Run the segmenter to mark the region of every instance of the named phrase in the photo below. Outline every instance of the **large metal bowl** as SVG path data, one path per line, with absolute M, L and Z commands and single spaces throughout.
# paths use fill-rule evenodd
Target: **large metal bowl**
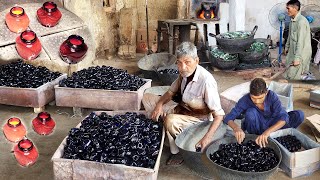
M 207 132 L 212 123 L 211 121 L 205 121 L 191 126 L 187 128 L 181 133 L 176 137 L 175 142 L 178 147 L 181 154 L 183 156 L 184 162 L 192 172 L 201 177 L 205 179 L 212 179 L 213 175 L 211 170 L 209 170 L 202 159 L 202 154 L 204 154 L 200 152 L 196 152 L 195 145 Z M 212 138 L 212 142 L 213 141 L 223 138 L 226 132 L 226 128 L 227 128 L 225 124 L 221 124 L 215 134 Z
M 173 65 L 176 61 L 176 56 L 173 55 L 168 53 L 157 53 L 153 54 L 147 55 L 140 59 L 137 64 L 139 68 L 142 72 L 144 74 L 144 78 L 149 78 L 153 79 L 158 77 L 156 72 L 158 68 Z
M 220 34 L 216 35 L 212 33 L 209 33 L 209 36 L 214 37 L 215 37 L 220 48 L 224 50 L 226 52 L 232 54 L 243 52 L 250 47 L 250 46 L 254 41 L 254 36 L 258 28 L 258 26 L 256 25 L 251 32 L 251 35 L 245 38 L 231 39 L 223 38 L 223 35 L 225 34 Z
M 178 69 L 177 65 L 173 64 L 174 65 L 163 67 L 161 67 L 157 69 L 157 73 L 158 77 L 164 86 L 165 85 L 171 85 L 179 76 L 179 72 L 178 74 L 164 73 L 160 73 L 159 71 L 167 69 L 173 69 L 178 70 Z
M 260 52 L 252 51 L 247 51 L 240 53 L 239 54 L 239 59 L 241 63 L 252 64 L 256 64 L 260 63 L 265 59 L 268 54 L 269 50 L 269 45 L 271 40 L 270 38 L 272 37 L 268 36 L 267 39 L 260 38 L 256 39 L 254 39 L 254 42 L 260 42 L 265 44 L 265 45 L 264 49 Z
M 258 180 L 262 180 L 266 179 L 274 174 L 277 170 L 282 159 L 282 155 L 280 150 L 277 144 L 270 138 L 268 138 L 268 142 L 267 147 L 269 147 L 273 149 L 278 157 L 279 157 L 279 161 L 276 167 L 268 171 L 260 172 L 246 172 L 234 170 L 221 166 L 213 162 L 210 158 L 210 154 L 212 154 L 218 150 L 220 144 L 223 144 L 236 143 L 236 141 L 235 137 L 227 137 L 216 141 L 209 146 L 206 150 L 205 154 L 204 160 L 206 161 L 204 162 L 208 167 L 208 168 L 214 176 L 212 177 L 220 179 L 237 180 L 243 179 Z M 255 140 L 257 137 L 257 135 L 247 134 L 245 139 L 244 142 L 246 142 L 250 140 Z

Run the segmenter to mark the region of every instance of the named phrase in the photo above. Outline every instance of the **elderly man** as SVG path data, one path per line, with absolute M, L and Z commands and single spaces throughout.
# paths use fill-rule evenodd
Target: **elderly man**
M 155 95 L 145 94 L 142 101 L 146 110 L 151 112 L 151 118 L 157 120 L 160 116 L 164 117 L 164 126 L 169 140 L 171 155 L 167 161 L 167 165 L 177 165 L 182 163 L 183 161 L 178 148 L 174 140 L 178 134 L 182 132 L 188 126 L 207 120 L 213 120 L 214 116 L 214 120 L 205 136 L 194 146 L 202 148 L 202 149 L 208 145 L 217 130 L 223 119 L 224 112 L 221 107 L 220 100 L 217 88 L 217 84 L 212 74 L 199 65 L 198 66 L 199 60 L 196 47 L 191 42 L 184 42 L 178 46 L 176 51 L 177 59 L 177 64 L 179 72 L 179 76 L 172 84 L 169 90 L 165 94 L 160 97 Z M 181 101 L 178 104 L 172 101 L 172 100 L 175 95 L 180 96 Z
M 236 106 L 232 109 L 230 113 L 226 115 L 224 119 L 224 123 L 228 124 L 233 130 L 238 143 L 240 143 L 244 140 L 245 136 L 244 130 L 251 134 L 255 134 L 259 135 L 256 140 L 256 143 L 262 147 L 265 147 L 267 143 L 267 139 L 271 133 L 279 129 L 290 128 L 296 128 L 303 122 L 304 118 L 304 113 L 300 110 L 291 111 L 287 113 L 282 106 L 280 101 L 276 93 L 270 90 L 268 91 L 266 86 L 266 82 L 261 78 L 256 78 L 250 82 L 250 93 L 245 95 L 237 102 Z M 241 115 L 241 114 L 245 114 L 245 119 L 243 120 L 241 129 L 234 121 L 235 119 Z
M 312 53 L 310 28 L 308 20 L 300 14 L 300 9 L 301 3 L 297 0 L 289 0 L 286 7 L 288 14 L 291 18 L 291 21 L 289 25 L 289 36 L 287 42 L 285 46 L 287 50 L 286 50 L 285 54 L 287 54 L 286 61 L 286 65 L 291 65 L 285 74 L 285 79 L 304 80 L 311 80 L 315 78 L 309 72 L 309 67 Z

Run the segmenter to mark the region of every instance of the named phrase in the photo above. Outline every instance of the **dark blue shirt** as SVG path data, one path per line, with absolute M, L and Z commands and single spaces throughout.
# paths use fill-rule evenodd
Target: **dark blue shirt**
M 249 93 L 243 96 L 237 103 L 230 113 L 226 115 L 223 121 L 227 124 L 229 120 L 234 120 L 243 113 L 244 114 L 248 108 L 256 108 L 257 110 L 267 121 L 272 119 L 275 120 L 284 120 L 287 124 L 289 121 L 289 116 L 282 106 L 280 101 L 276 93 L 270 90 L 269 90 L 264 101 L 264 111 L 260 110 L 253 102 L 250 97 Z

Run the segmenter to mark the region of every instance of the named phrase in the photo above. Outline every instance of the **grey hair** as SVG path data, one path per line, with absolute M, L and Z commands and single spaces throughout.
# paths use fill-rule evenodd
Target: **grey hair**
M 182 42 L 176 49 L 176 53 L 177 59 L 178 59 L 185 56 L 189 56 L 193 58 L 194 59 L 198 58 L 197 52 L 197 48 L 196 47 L 193 43 L 189 42 Z

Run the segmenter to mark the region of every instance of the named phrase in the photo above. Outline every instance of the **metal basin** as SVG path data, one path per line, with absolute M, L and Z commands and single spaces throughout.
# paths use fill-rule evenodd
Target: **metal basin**
M 267 147 L 269 147 L 273 149 L 278 157 L 279 157 L 279 161 L 276 167 L 268 171 L 260 172 L 244 172 L 230 169 L 219 165 L 215 163 L 209 158 L 212 153 L 216 152 L 219 148 L 219 144 L 224 144 L 235 143 L 236 141 L 235 137 L 228 137 L 221 139 L 212 144 L 206 149 L 205 156 L 203 159 L 205 159 L 205 163 L 208 167 L 208 169 L 212 172 L 209 172 L 215 176 L 212 177 L 219 179 L 238 180 L 243 179 L 258 180 L 262 180 L 267 179 L 275 173 L 276 173 L 280 163 L 282 159 L 282 155 L 280 150 L 277 144 L 270 138 L 268 138 L 268 142 Z M 250 140 L 255 140 L 257 137 L 257 135 L 247 134 L 245 139 L 244 142 L 246 142 Z
M 163 67 L 161 67 L 157 69 L 157 73 L 158 77 L 164 86 L 165 85 L 170 85 L 179 77 L 179 73 L 177 74 L 164 73 L 160 73 L 159 71 L 167 69 L 173 69 L 178 70 L 178 69 L 177 65 L 174 64 L 169 66 Z
M 195 148 L 195 144 L 205 135 L 212 123 L 211 121 L 205 121 L 191 126 L 187 128 L 181 133 L 178 135 L 175 141 L 176 144 L 179 148 L 180 152 L 184 159 L 184 161 L 190 170 L 199 176 L 205 179 L 212 179 L 213 175 L 211 170 L 209 170 L 207 166 L 204 163 L 202 155 L 205 153 L 197 152 L 196 152 Z M 226 132 L 226 125 L 222 124 L 221 124 L 215 134 L 213 138 L 212 136 L 212 141 L 214 141 L 223 138 L 223 137 Z
M 138 64 L 139 69 L 141 70 L 144 75 L 144 78 L 150 78 L 152 79 L 157 78 L 157 74 L 156 72 L 158 68 L 163 67 L 169 66 L 175 63 L 176 61 L 176 56 L 173 55 L 168 53 L 155 53 L 157 54 L 153 54 L 147 55 L 140 59 L 137 64 Z

